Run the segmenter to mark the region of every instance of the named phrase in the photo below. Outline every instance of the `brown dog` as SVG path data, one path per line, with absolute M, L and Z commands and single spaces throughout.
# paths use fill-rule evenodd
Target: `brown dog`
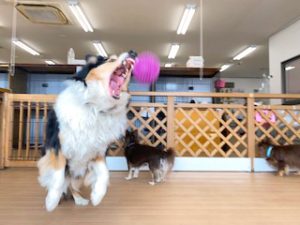
M 279 176 L 288 175 L 289 173 L 289 168 L 292 167 L 300 170 L 300 146 L 299 144 L 289 145 L 275 145 L 268 139 L 266 139 L 258 144 L 259 149 L 262 156 L 265 156 L 268 163 L 272 166 L 277 168 L 278 170 L 278 174 Z
M 127 131 L 125 138 L 125 156 L 127 161 L 129 172 L 128 176 L 126 177 L 127 181 L 138 177 L 140 167 L 144 165 L 144 164 L 148 164 L 152 176 L 152 180 L 148 183 L 152 185 L 164 181 L 168 172 L 172 169 L 174 162 L 175 154 L 174 150 L 170 148 L 166 150 L 164 150 L 154 147 L 138 143 L 138 133 L 136 129 L 135 131 L 131 132 Z

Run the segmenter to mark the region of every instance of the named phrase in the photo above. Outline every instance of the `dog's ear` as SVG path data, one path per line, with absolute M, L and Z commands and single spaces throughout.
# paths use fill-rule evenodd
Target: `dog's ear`
M 130 136 L 131 132 L 127 129 L 125 134 L 126 138 L 128 136 Z
M 136 129 L 131 133 L 134 135 L 135 139 L 138 139 L 138 130 Z

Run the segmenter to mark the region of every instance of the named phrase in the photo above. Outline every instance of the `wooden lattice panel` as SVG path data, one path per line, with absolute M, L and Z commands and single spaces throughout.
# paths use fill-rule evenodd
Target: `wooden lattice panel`
M 167 135 L 167 114 L 166 107 L 162 106 L 158 107 L 154 105 L 140 106 L 135 106 L 133 105 L 129 107 L 128 114 L 128 123 L 129 129 L 134 130 L 138 130 L 139 141 L 140 143 L 150 145 L 156 147 L 165 148 L 167 145 L 166 141 Z M 113 156 L 125 154 L 123 151 L 124 145 L 121 139 L 118 142 L 114 143 L 114 149 L 111 149 L 108 151 L 108 155 L 113 155 Z
M 300 110 L 295 110 L 291 107 L 286 107 L 283 109 L 278 109 L 278 107 L 273 109 L 269 107 L 267 109 L 262 106 L 256 107 L 255 111 L 256 115 L 261 115 L 259 116 L 263 119 L 260 121 L 255 120 L 255 138 L 257 142 L 259 142 L 268 137 L 273 143 L 278 144 L 287 144 L 300 143 Z
M 151 103 L 141 102 L 131 103 L 128 112 L 128 125 L 131 130 L 138 130 L 141 143 L 161 148 L 174 147 L 178 156 L 207 157 L 250 157 L 252 161 L 251 168 L 253 168 L 255 153 L 255 144 L 268 136 L 275 144 L 285 144 L 300 143 L 300 105 L 288 106 L 278 105 L 258 106 L 254 107 L 254 100 L 262 98 L 295 98 L 300 99 L 299 95 L 234 94 L 206 93 L 193 93 L 197 97 L 214 97 L 218 98 L 225 97 L 246 98 L 247 106 L 240 104 L 200 104 L 176 103 L 176 97 L 190 97 L 191 93 L 175 93 L 148 93 L 151 96 L 166 96 L 167 103 Z M 2 121 L 5 125 L 2 134 L 2 153 L 5 166 L 17 166 L 36 165 L 34 161 L 40 157 L 40 152 L 45 142 L 45 130 L 49 112 L 52 108 L 56 96 L 46 95 L 31 95 L 5 94 Z M 114 156 L 124 155 L 122 139 L 113 144 L 106 154 Z M 272 120 L 263 110 L 269 110 L 275 115 L 276 121 Z M 264 122 L 255 121 L 255 114 L 259 114 Z M 148 94 L 138 93 L 140 97 Z
M 183 108 L 177 107 L 175 113 L 175 149 L 177 150 L 177 154 L 181 156 L 195 156 L 222 157 L 244 157 L 247 155 L 246 124 L 246 114 L 245 109 L 240 108 L 238 109 L 225 109 L 219 110 L 211 108 Z

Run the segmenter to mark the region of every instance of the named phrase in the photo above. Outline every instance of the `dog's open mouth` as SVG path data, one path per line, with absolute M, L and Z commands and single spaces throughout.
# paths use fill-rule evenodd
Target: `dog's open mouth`
M 126 71 L 124 66 L 120 66 L 122 67 L 118 67 L 111 76 L 109 84 L 110 93 L 113 98 L 118 99 L 119 99 L 121 93 L 122 87 L 125 82 L 127 77 L 126 75 Z
M 124 61 L 121 66 L 118 67 L 113 73 L 110 78 L 109 84 L 109 88 L 111 96 L 116 99 L 119 99 L 120 97 L 123 86 L 125 84 L 128 77 L 134 64 L 134 60 L 129 58 L 125 60 Z

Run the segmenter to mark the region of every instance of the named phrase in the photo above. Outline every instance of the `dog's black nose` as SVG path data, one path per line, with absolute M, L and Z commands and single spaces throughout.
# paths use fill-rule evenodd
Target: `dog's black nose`
M 131 50 L 128 52 L 128 53 L 130 57 L 130 58 L 135 59 L 137 56 L 138 55 L 135 51 Z

